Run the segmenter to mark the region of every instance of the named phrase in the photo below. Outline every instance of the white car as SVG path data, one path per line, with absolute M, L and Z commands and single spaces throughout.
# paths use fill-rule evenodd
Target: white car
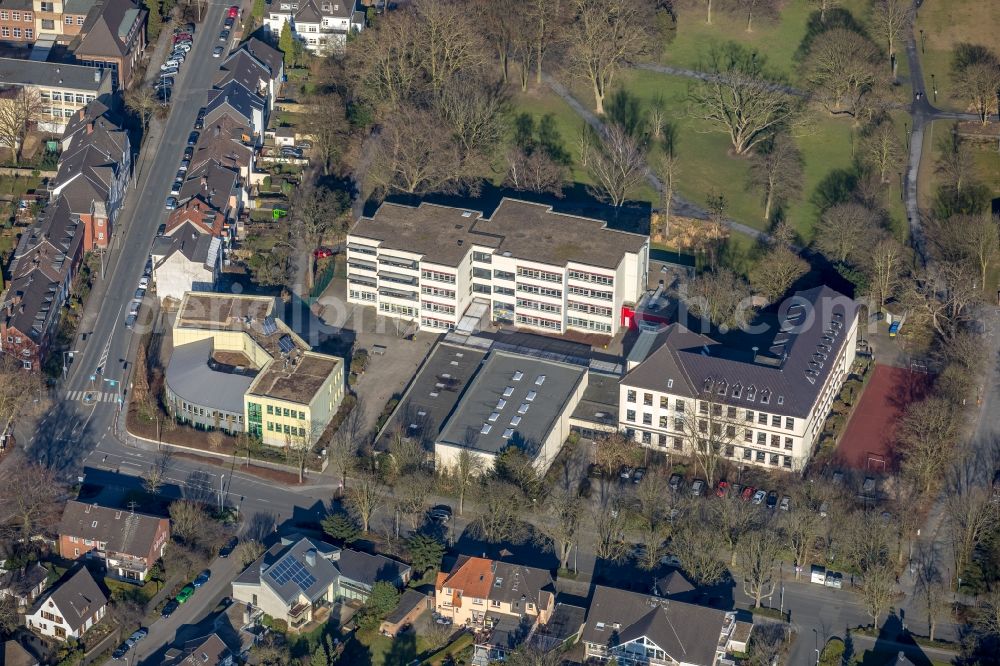
M 144 276 L 140 278 L 139 283 L 139 288 L 142 289 L 147 289 L 149 284 L 149 278 L 145 276 Z
M 752 503 L 755 505 L 761 505 L 766 497 L 766 492 L 763 490 L 757 490 L 752 497 Z

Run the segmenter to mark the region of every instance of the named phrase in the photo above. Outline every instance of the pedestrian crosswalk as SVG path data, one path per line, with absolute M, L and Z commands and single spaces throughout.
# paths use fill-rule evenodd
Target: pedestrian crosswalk
M 67 391 L 65 395 L 65 400 L 72 401 L 78 401 L 90 403 L 104 402 L 107 403 L 115 403 L 118 399 L 118 393 L 114 392 L 89 391 L 85 390 L 75 390 L 73 391 Z

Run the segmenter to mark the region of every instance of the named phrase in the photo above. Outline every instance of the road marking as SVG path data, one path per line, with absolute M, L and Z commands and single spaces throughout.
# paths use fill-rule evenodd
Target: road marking
M 117 392 L 98 391 L 78 390 L 68 391 L 65 395 L 64 400 L 74 402 L 83 402 L 86 404 L 95 404 L 100 402 L 111 403 L 117 402 L 118 394 Z M 85 400 L 89 394 L 91 400 Z

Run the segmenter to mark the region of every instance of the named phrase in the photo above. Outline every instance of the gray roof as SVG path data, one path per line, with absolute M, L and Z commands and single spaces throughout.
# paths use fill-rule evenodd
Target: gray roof
M 676 661 L 699 666 L 712 666 L 715 662 L 716 649 L 726 617 L 724 611 L 597 585 L 591 602 L 581 640 L 590 643 L 611 646 L 619 645 L 644 636 L 654 643 Z
M 110 76 L 110 72 L 93 67 L 7 58 L 0 58 L 0 85 L 25 85 L 77 90 L 98 94 L 102 88 L 102 80 Z
M 213 370 L 207 365 L 213 350 L 213 340 L 209 338 L 199 341 L 176 346 L 173 350 L 166 369 L 165 381 L 173 393 L 187 401 L 204 407 L 231 413 L 242 414 L 244 396 L 254 379 L 253 375 L 235 374 Z
M 233 113 L 243 118 L 252 125 L 254 109 L 263 110 L 265 106 L 265 100 L 239 81 L 231 79 L 219 88 L 209 91 L 204 124 L 209 127 L 221 113 Z
M 493 560 L 493 583 L 489 593 L 489 599 L 511 604 L 512 609 L 523 614 L 526 610 L 523 604 L 532 603 L 542 610 L 548 610 L 550 602 L 554 604 L 554 581 L 549 571 L 543 569 Z
M 740 347 L 723 345 L 706 336 L 697 334 L 679 324 L 673 324 L 665 335 L 663 344 L 622 379 L 622 385 L 693 397 L 703 396 L 715 402 L 797 417 L 807 417 L 830 374 L 834 361 L 845 345 L 856 343 L 847 337 L 857 314 L 857 305 L 853 300 L 825 286 L 799 292 L 782 304 L 778 320 L 768 329 L 767 342 L 760 346 L 758 337 L 747 336 Z M 750 345 L 758 346 L 756 353 Z
M 130 0 L 98 0 L 93 10 L 88 13 L 82 33 L 83 37 L 75 49 L 75 55 L 79 58 L 85 59 L 89 57 L 113 57 L 126 58 L 129 52 L 130 45 L 125 42 L 134 24 L 144 18 L 146 13 Z
M 151 256 L 167 258 L 175 253 L 180 253 L 190 262 L 209 266 L 210 251 L 213 241 L 212 235 L 188 222 L 184 222 L 169 235 L 155 237 L 151 252 Z
M 383 556 L 350 549 L 343 549 L 336 564 L 342 577 L 370 589 L 377 582 L 387 582 L 398 584 L 409 571 L 410 567 L 403 563 Z
M 20 569 L 10 570 L 4 570 L 0 576 L 0 590 L 6 591 L 18 597 L 28 597 L 37 586 L 46 580 L 49 570 L 35 562 Z
M 596 426 L 602 426 L 617 429 L 619 406 L 619 377 L 591 371 L 588 376 L 588 384 L 580 401 L 571 415 L 571 419 L 587 422 Z
M 61 613 L 68 626 L 74 631 L 78 631 L 83 626 L 85 620 L 89 618 L 100 608 L 107 604 L 108 600 L 103 593 L 86 567 L 81 566 L 71 577 L 62 580 L 50 595 L 41 599 L 40 606 L 52 600 Z
M 0 654 L 0 663 L 4 666 L 38 666 L 39 662 L 31 653 L 15 640 L 11 639 L 6 641 Z M 28 6 L 29 10 L 31 6 L 29 2 Z
M 58 530 L 60 535 L 79 537 L 107 543 L 105 551 L 123 553 L 139 557 L 148 557 L 161 522 L 168 519 L 162 517 L 101 506 L 94 504 L 71 500 L 66 505 Z
M 680 571 L 675 570 L 655 580 L 655 587 L 657 592 L 660 596 L 674 598 L 679 598 L 694 592 L 696 588 L 691 583 Z
M 605 221 L 553 211 L 551 206 L 513 199 L 504 198 L 488 219 L 482 211 L 423 203 L 415 207 L 386 202 L 381 205 L 372 217 L 362 217 L 351 229 L 351 235 L 382 241 L 383 247 L 422 254 L 426 261 L 456 267 L 474 244 L 494 249 L 495 253 L 509 253 L 515 258 L 557 265 L 575 262 L 614 269 L 618 267 L 626 253 L 638 253 L 647 245 L 648 236 L 609 228 Z
M 252 37 L 241 45 L 240 50 L 244 50 L 252 55 L 269 68 L 272 78 L 277 78 L 283 67 L 283 56 L 281 52 L 257 38 Z
M 229 82 L 235 80 L 249 90 L 256 91 L 267 84 L 271 77 L 269 69 L 266 65 L 246 50 L 238 50 L 223 63 L 216 78 L 215 87 L 223 86 Z
M 396 607 L 386 616 L 385 621 L 391 624 L 396 624 L 403 620 L 413 609 L 421 605 L 426 607 L 430 598 L 426 595 L 413 589 L 406 589 L 403 593 Z
M 438 439 L 441 442 L 494 454 L 511 444 L 522 445 L 530 454 L 533 447 L 542 443 L 581 382 L 586 380 L 587 367 L 494 350 L 489 355 L 463 396 Z
M 195 198 L 201 199 L 212 208 L 223 214 L 228 215 L 230 199 L 239 181 L 238 173 L 221 165 L 213 160 L 209 160 L 200 165 L 195 169 L 188 172 L 188 178 L 183 184 L 178 197 L 178 202 L 185 203 Z

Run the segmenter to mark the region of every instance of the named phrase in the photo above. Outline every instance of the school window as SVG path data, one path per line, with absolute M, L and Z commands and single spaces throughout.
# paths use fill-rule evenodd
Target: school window
M 660 416 L 659 419 L 659 427 L 662 428 L 667 428 L 668 426 L 668 417 L 664 416 Z
M 683 449 L 683 442 L 682 438 L 678 437 L 673 437 L 673 448 L 679 451 Z
M 63 22 L 67 25 L 72 25 L 74 21 L 72 16 L 66 16 Z
M 780 445 L 780 437 L 777 435 L 771 435 L 770 442 L 771 446 L 774 447 L 779 447 Z
M 749 429 L 747 429 L 744 433 L 744 441 L 751 442 L 753 441 L 753 431 Z
M 266 409 L 268 415 L 273 415 L 273 406 L 269 404 Z
M 298 417 L 300 420 L 304 420 L 306 417 L 304 412 L 303 411 L 299 411 L 298 413 Z
M 757 435 L 757 444 L 762 446 L 766 445 L 766 434 L 760 431 Z
M 661 396 L 659 402 L 660 408 L 663 409 L 668 409 L 669 407 L 669 400 L 666 396 Z
M 652 406 L 653 404 L 653 395 L 650 393 L 644 393 L 644 406 Z
M 747 448 L 743 448 L 743 459 L 748 460 L 750 460 L 752 456 L 752 449 Z
M 771 426 L 777 428 L 781 426 L 781 417 L 778 415 L 772 415 L 771 422 Z
M 787 450 L 792 450 L 793 448 L 793 439 L 789 437 L 785 437 L 784 442 L 784 448 Z
M 650 444 L 651 442 L 651 433 L 647 431 L 643 431 L 642 433 L 641 440 L 643 444 Z
M 676 411 L 680 413 L 684 413 L 685 409 L 685 402 L 682 400 L 678 399 L 677 401 L 676 399 L 675 407 Z
M 667 436 L 661 433 L 659 434 L 658 435 L 658 446 L 662 448 L 666 447 Z
M 33 39 L 33 29 L 25 29 L 25 38 L 28 39 Z
M 273 422 L 269 421 L 267 423 L 267 430 L 273 432 L 274 428 L 273 427 Z
M 735 407 L 729 406 L 731 407 L 727 407 L 727 418 L 731 419 L 735 419 L 737 415 L 737 411 Z
M 648 413 L 644 413 L 642 419 L 642 423 L 645 425 L 652 425 L 652 414 Z
M 77 16 L 77 20 L 76 18 L 77 25 L 82 26 L 84 23 L 85 16 Z
M 635 410 L 627 410 L 626 415 L 626 420 L 634 422 L 636 419 L 636 414 Z
M 635 403 L 637 394 L 635 390 L 628 390 L 627 393 L 627 402 L 631 403 Z
M 10 30 L 8 27 L 4 26 L 5 27 L 0 27 L 0 36 L 5 37 L 5 38 L 10 36 Z
M 754 412 L 751 410 L 746 410 L 745 420 L 751 423 L 754 419 Z
M 760 412 L 762 413 L 758 413 L 758 423 L 762 425 L 767 425 L 768 421 L 766 413 Z
M 16 21 L 20 21 L 21 19 L 21 12 L 17 11 L 13 11 L 11 16 L 12 20 Z
M 287 408 L 283 408 L 283 416 L 285 417 L 289 417 L 290 415 L 290 410 Z
M 8 20 L 9 16 L 9 15 L 8 11 L 0 11 L 0 20 Z
M 786 417 L 785 420 L 785 428 L 788 429 L 794 429 L 794 419 L 790 417 Z

